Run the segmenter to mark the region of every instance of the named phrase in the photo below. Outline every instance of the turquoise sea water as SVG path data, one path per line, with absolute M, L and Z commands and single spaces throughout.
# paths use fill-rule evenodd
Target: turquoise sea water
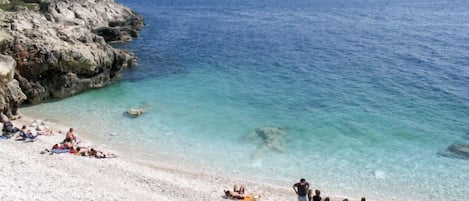
M 26 114 L 74 126 L 78 133 L 84 133 L 111 147 L 164 155 L 191 161 L 196 161 L 221 171 L 246 174 L 250 177 L 273 180 L 288 188 L 301 177 L 307 178 L 315 188 L 321 188 L 326 195 L 366 196 L 371 200 L 469 200 L 469 161 L 442 157 L 436 154 L 454 142 L 469 143 L 469 20 L 468 3 L 463 1 L 313 1 L 182 1 L 121 0 L 144 16 L 147 24 L 140 37 L 133 42 L 117 45 L 137 53 L 138 65 L 124 74 L 121 82 L 62 100 L 20 109 Z M 287 148 L 282 152 L 262 148 L 262 140 L 245 137 L 255 129 L 268 126 L 285 128 L 288 134 L 280 138 Z M 134 120 L 122 114 L 130 107 L 144 107 L 148 112 Z

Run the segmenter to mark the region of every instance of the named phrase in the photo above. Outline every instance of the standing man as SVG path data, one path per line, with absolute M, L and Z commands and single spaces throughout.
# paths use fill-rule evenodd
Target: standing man
M 298 201 L 308 201 L 307 192 L 308 194 L 309 187 L 309 183 L 303 178 L 301 178 L 299 183 L 294 184 L 293 187 L 294 190 L 298 196 Z

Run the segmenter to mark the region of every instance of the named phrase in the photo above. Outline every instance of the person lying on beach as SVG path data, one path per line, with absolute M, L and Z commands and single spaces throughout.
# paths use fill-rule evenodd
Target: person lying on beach
M 234 185 L 233 190 L 234 191 L 224 190 L 225 195 L 227 198 L 238 199 L 244 199 L 244 194 L 243 196 L 245 189 L 243 185 L 240 185 L 239 189 L 238 187 L 237 185 Z
M 250 201 L 254 201 L 260 198 L 261 196 L 259 194 L 255 194 L 251 193 L 244 195 L 237 192 L 233 192 L 228 190 L 225 190 L 225 197 L 228 198 L 237 200 Z
M 12 122 L 8 120 L 4 120 L 3 123 L 3 127 L 2 132 L 3 130 L 3 136 L 10 136 L 15 133 L 16 133 L 21 130 L 20 129 L 16 127 L 13 126 Z
M 73 148 L 74 147 L 71 142 L 61 142 L 63 143 L 54 144 L 51 149 L 55 150 L 54 149 L 60 150 L 67 149 L 69 150 Z
M 105 153 L 101 151 L 99 151 L 95 149 L 91 148 L 89 154 L 89 156 L 93 156 L 97 158 L 113 158 L 118 157 L 114 154 L 110 153 Z
M 245 187 L 242 185 L 240 185 L 239 189 L 237 185 L 234 185 L 233 191 L 225 190 L 224 189 L 225 197 L 227 198 L 240 200 L 249 201 L 253 201 L 258 199 L 261 197 L 260 194 L 258 194 L 250 193 L 245 195 Z
M 33 140 L 41 134 L 37 133 L 36 135 L 33 134 L 31 130 L 26 128 L 26 126 L 23 126 L 21 130 L 19 132 L 19 136 L 16 137 L 16 140 L 26 140 L 28 139 Z
M 101 151 L 99 151 L 93 148 L 83 147 L 77 147 L 75 151 L 76 156 L 77 155 L 84 156 L 88 156 L 92 157 L 93 156 L 97 158 L 113 158 L 117 157 L 115 154 L 111 153 L 105 153 Z
M 53 130 L 46 126 L 37 126 L 36 128 L 36 132 L 46 136 L 54 135 Z
M 90 153 L 91 155 L 91 150 L 89 148 L 85 147 L 77 147 L 76 150 L 76 154 L 82 156 L 91 156 Z

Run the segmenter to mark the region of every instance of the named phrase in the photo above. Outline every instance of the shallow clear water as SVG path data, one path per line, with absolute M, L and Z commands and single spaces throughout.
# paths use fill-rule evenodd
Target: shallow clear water
M 321 188 L 326 195 L 366 196 L 371 200 L 469 200 L 469 161 L 438 156 L 438 152 L 455 142 L 469 143 L 469 22 L 468 3 L 463 1 L 417 1 L 413 2 L 395 1 L 350 1 L 217 1 L 143 1 L 121 0 L 144 16 L 147 24 L 140 37 L 133 42 L 117 46 L 135 52 L 138 56 L 138 66 L 126 72 L 121 82 L 59 101 L 21 109 L 26 114 L 56 121 L 75 127 L 78 133 L 85 133 L 112 147 L 121 147 L 200 162 L 219 170 L 244 173 L 254 178 L 275 180 L 288 187 L 302 176 L 311 181 L 314 188 Z M 282 153 L 263 145 L 262 139 L 245 137 L 256 128 L 269 126 L 284 128 L 288 133 L 279 139 L 286 147 Z M 137 118 L 128 118 L 123 114 L 128 108 L 144 107 L 148 112 Z

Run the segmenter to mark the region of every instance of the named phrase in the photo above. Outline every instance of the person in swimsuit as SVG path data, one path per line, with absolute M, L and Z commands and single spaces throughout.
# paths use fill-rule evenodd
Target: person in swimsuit
M 113 158 L 118 157 L 114 154 L 112 153 L 105 153 L 101 151 L 99 151 L 93 148 L 91 148 L 89 153 L 91 153 L 88 155 L 93 156 L 97 158 Z
M 256 194 L 250 193 L 245 195 L 244 192 L 245 192 L 245 188 L 242 184 L 238 189 L 237 185 L 234 185 L 233 191 L 225 190 L 224 189 L 225 197 L 227 198 L 240 200 L 249 201 L 255 200 L 261 197 L 260 194 Z
M 233 190 L 234 191 L 224 190 L 225 195 L 227 198 L 238 199 L 244 199 L 244 190 L 245 190 L 243 185 L 240 185 L 239 189 L 237 185 L 234 185 Z

